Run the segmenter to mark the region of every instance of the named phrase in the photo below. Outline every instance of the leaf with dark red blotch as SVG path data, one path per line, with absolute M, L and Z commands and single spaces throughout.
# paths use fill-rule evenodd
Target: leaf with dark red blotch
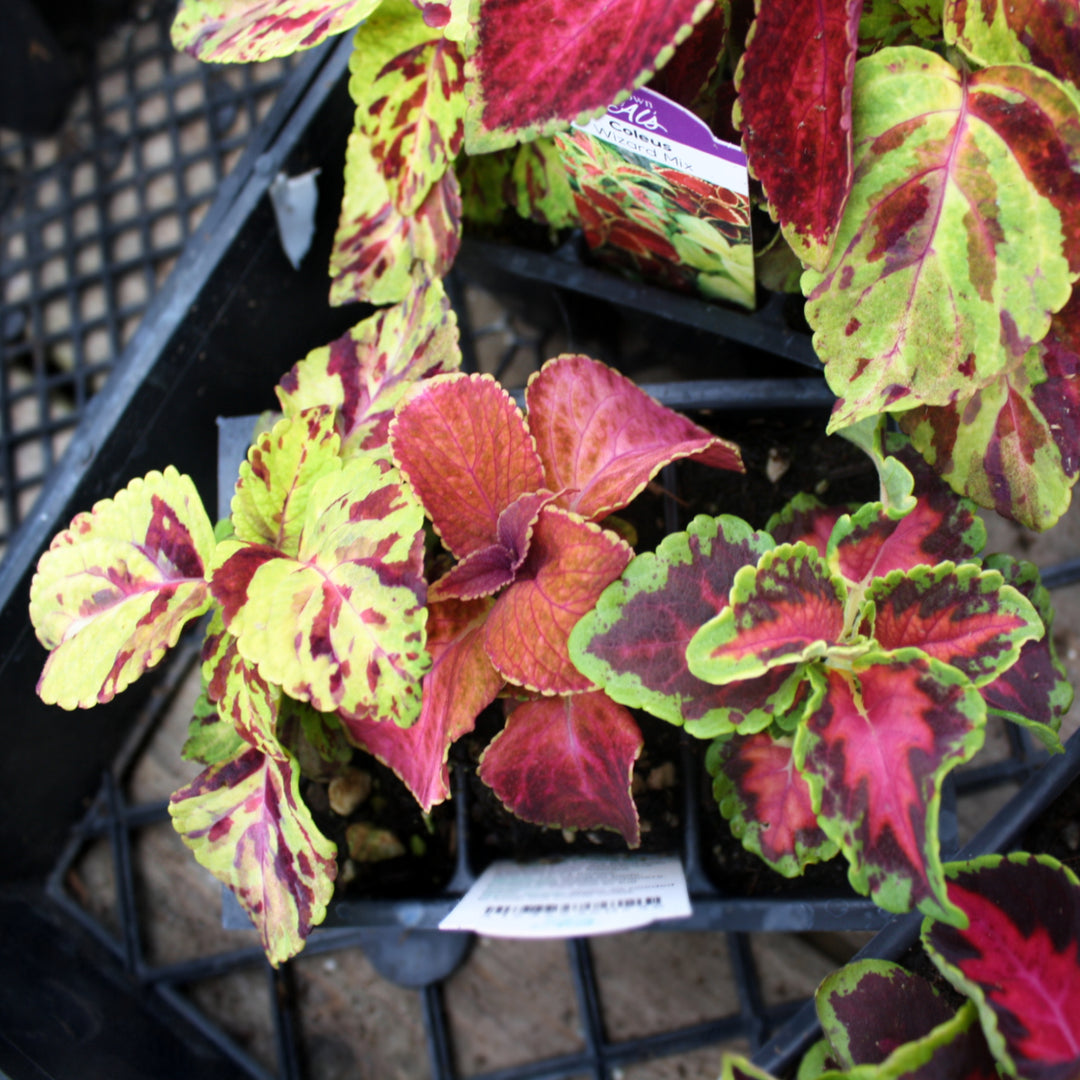
M 684 532 L 666 536 L 655 553 L 637 555 L 620 578 L 604 591 L 594 608 L 577 624 L 570 636 L 570 654 L 579 670 L 621 704 L 646 710 L 705 739 L 733 730 L 748 732 L 768 727 L 777 711 L 789 705 L 793 688 L 787 686 L 789 672 L 770 672 L 764 677 L 716 687 L 691 674 L 686 662 L 686 647 L 696 630 L 728 605 L 728 597 L 736 572 L 772 547 L 771 539 L 735 517 L 696 517 Z
M 829 538 L 837 521 L 849 508 L 842 506 L 827 506 L 814 496 L 807 493 L 799 493 L 783 508 L 768 520 L 765 531 L 779 544 L 804 542 L 825 557 Z
M 831 575 L 823 559 L 808 544 L 783 545 L 763 554 L 756 566 L 743 567 L 736 575 L 730 595 L 730 605 L 695 633 L 686 651 L 690 671 L 707 682 L 721 684 L 760 676 L 772 668 L 792 665 L 823 656 L 838 643 L 844 630 L 844 610 L 847 594 L 843 581 Z
M 1061 721 L 1073 701 L 1073 690 L 1054 646 L 1053 623 L 1054 614 L 1049 591 L 1042 585 L 1038 569 L 1033 564 L 1004 555 L 992 555 L 985 560 L 986 567 L 1000 572 L 1007 583 L 1027 598 L 1033 605 L 1045 627 L 1045 633 L 1039 640 L 1029 641 L 1023 646 L 1018 661 L 1002 675 L 981 690 L 989 710 L 1025 727 L 1051 751 L 1060 752 L 1062 748 L 1058 735 Z
M 544 467 L 548 489 L 565 492 L 559 504 L 593 521 L 628 505 L 663 465 L 687 457 L 716 468 L 744 471 L 737 446 L 716 436 L 650 398 L 629 379 L 597 361 L 581 355 L 563 356 L 548 362 L 530 380 L 525 394 L 530 426 Z
M 1016 663 L 1025 644 L 1039 640 L 1044 634 L 1043 624 L 1031 601 L 1007 584 L 997 570 L 982 570 L 975 564 L 954 565 L 946 562 L 932 567 L 919 567 L 908 573 L 897 571 L 875 581 L 866 594 L 872 611 L 874 639 L 885 651 L 913 647 L 962 671 L 977 687 L 990 683 Z
M 568 228 L 578 223 L 578 216 L 564 160 L 552 139 L 545 138 L 530 141 L 521 146 L 514 158 L 507 184 L 512 203 L 520 216 L 546 226 L 553 230 Z
M 299 793 L 299 771 L 292 756 L 282 749 L 273 755 L 247 745 L 231 760 L 208 768 L 190 784 L 173 794 L 168 806 L 174 827 L 200 863 L 231 890 L 258 930 L 268 959 L 275 967 L 301 950 L 312 928 L 323 920 L 333 890 L 336 868 L 336 846 L 319 832 Z
M 457 320 L 438 277 L 416 289 L 403 303 L 377 311 L 330 344 L 313 350 L 281 379 L 275 392 L 286 416 L 316 406 L 330 406 L 335 412 L 335 426 L 341 438 L 341 456 L 386 444 L 389 425 L 396 408 L 411 386 L 422 378 L 455 371 L 460 367 Z
M 713 5 L 670 59 L 650 80 L 649 88 L 688 109 L 698 111 L 724 59 L 731 16 L 729 0 L 714 0 Z
M 441 376 L 422 386 L 401 410 L 391 427 L 390 438 L 396 463 L 412 484 L 444 545 L 459 559 L 499 543 L 499 516 L 520 497 L 546 488 L 543 466 L 520 410 L 492 376 Z
M 945 6 L 944 32 L 946 43 L 956 46 L 979 67 L 994 64 L 1031 64 L 1077 86 L 1080 82 L 1080 10 L 1073 0 L 980 0 L 951 0 Z
M 850 863 L 849 880 L 854 888 L 888 911 L 907 911 L 914 907 L 954 921 L 961 916 L 946 898 L 938 845 L 938 816 L 943 779 L 952 768 L 970 759 L 982 744 L 986 709 L 980 694 L 959 671 L 912 649 L 897 653 L 863 656 L 847 670 L 829 667 L 819 668 L 823 682 L 820 704 L 811 703 L 795 738 L 795 761 L 813 791 L 820 825 L 839 845 Z
M 593 683 L 576 669 L 569 655 L 569 635 L 579 619 L 592 609 L 603 590 L 623 572 L 633 555 L 632 548 L 612 532 L 552 505 L 540 511 L 529 552 L 512 585 L 498 598 L 486 624 L 485 642 L 492 663 L 508 681 L 545 694 L 567 694 L 593 689 Z
M 419 719 L 409 728 L 365 718 L 342 719 L 355 742 L 393 770 L 413 794 L 425 813 L 451 795 L 447 760 L 451 744 L 472 730 L 479 712 L 493 701 L 505 682 L 489 661 L 483 643 L 483 626 L 491 605 L 490 599 L 467 602 L 451 601 L 430 604 L 428 620 L 428 649 L 433 662 L 423 681 L 423 699 Z
M 640 833 L 637 811 L 629 790 L 633 767 L 644 743 L 640 731 L 631 714 L 601 692 L 532 700 L 514 708 L 503 731 L 488 746 L 481 759 L 478 774 L 510 811 L 524 820 L 551 827 L 581 829 L 608 828 L 620 833 L 631 848 L 639 845 Z
M 776 738 L 764 731 L 755 734 L 724 736 L 710 746 L 706 761 L 709 773 L 714 778 L 713 793 L 723 816 L 729 823 L 734 836 L 775 870 L 788 877 L 801 876 L 807 865 L 832 858 L 839 851 L 836 843 L 828 838 L 819 826 L 812 804 L 810 788 L 794 765 L 791 738 Z
M 262 61 L 284 56 L 318 45 L 328 36 L 351 29 L 377 7 L 380 0 L 181 0 L 171 31 L 172 45 L 200 60 L 213 63 Z
M 715 0 L 673 0 L 660 6 L 627 0 L 487 0 L 480 7 L 477 25 L 478 43 L 467 64 L 470 100 L 466 123 L 466 149 L 470 154 L 486 152 L 555 131 L 580 118 L 600 112 L 620 96 L 643 84 L 690 32 L 692 25 L 707 13 Z M 543 47 L 538 49 L 536 27 L 543 27 Z
M 850 188 L 852 176 L 852 95 L 861 0 L 829 0 L 823 3 L 794 5 L 764 3 L 757 5 L 757 16 L 735 78 L 739 93 L 735 116 L 752 173 L 762 182 L 773 216 L 778 220 L 788 242 L 805 263 L 822 271 L 828 264 Z
M 923 922 L 922 940 L 936 966 L 955 987 L 975 1001 L 988 1043 L 1006 1072 L 1030 1080 L 1067 1080 L 1080 1072 L 1080 887 L 1074 874 L 1051 857 L 1018 853 L 1006 856 L 994 855 L 946 866 L 949 899 L 968 919 L 966 930 L 928 919 Z
M 469 12 L 470 5 L 469 0 L 412 0 L 421 13 L 426 25 L 433 29 L 441 30 L 444 36 L 453 41 L 464 41 L 470 29 Z

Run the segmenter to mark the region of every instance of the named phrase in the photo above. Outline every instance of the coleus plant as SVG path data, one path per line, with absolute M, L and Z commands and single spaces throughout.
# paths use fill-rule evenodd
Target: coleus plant
M 950 901 L 966 918 L 962 928 L 928 917 L 922 924 L 922 944 L 937 970 L 959 994 L 944 994 L 928 980 L 893 962 L 874 959 L 858 960 L 826 978 L 816 993 L 816 1006 L 824 1037 L 807 1052 L 798 1071 L 798 1080 L 915 1080 L 994 1080 L 1001 1076 L 1038 1080 L 1080 1076 L 1080 885 L 1072 871 L 1051 857 L 1019 853 L 945 864 Z M 725 1060 L 721 1074 L 724 1080 L 770 1080 L 769 1073 L 734 1055 Z
M 570 652 L 580 671 L 622 704 L 645 709 L 699 737 L 713 739 L 707 758 L 719 807 L 746 848 L 788 877 L 842 850 L 852 886 L 890 911 L 919 908 L 948 922 L 962 919 L 947 893 L 938 842 L 938 816 L 944 778 L 981 747 L 988 712 L 1024 725 L 1052 749 L 1060 749 L 1056 731 L 1072 696 L 1051 644 L 1049 598 L 1033 566 L 1004 556 L 979 557 L 986 533 L 971 504 L 957 498 L 897 436 L 886 454 L 876 427 L 859 431 L 881 472 L 882 498 L 858 508 L 826 507 L 801 495 L 761 531 L 734 517 L 697 517 L 684 533 L 667 536 L 656 551 L 638 556 L 571 633 Z

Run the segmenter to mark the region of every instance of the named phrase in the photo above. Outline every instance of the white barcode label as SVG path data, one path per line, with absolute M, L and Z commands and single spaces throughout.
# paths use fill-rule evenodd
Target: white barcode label
M 469 930 L 489 936 L 523 938 L 561 938 L 611 933 L 643 926 L 657 920 L 690 916 L 691 908 L 682 865 L 676 856 L 587 856 L 529 864 L 499 862 L 488 868 L 440 925 L 444 930 Z

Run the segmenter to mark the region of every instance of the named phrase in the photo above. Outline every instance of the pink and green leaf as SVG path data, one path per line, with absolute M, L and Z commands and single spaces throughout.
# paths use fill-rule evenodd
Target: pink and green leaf
M 334 409 L 336 429 L 341 438 L 341 456 L 348 457 L 355 451 L 386 445 L 393 413 L 415 382 L 428 376 L 455 371 L 460 367 L 457 321 L 439 278 L 435 278 L 410 294 L 402 303 L 376 312 L 330 344 L 313 350 L 284 376 L 275 391 L 286 416 L 320 405 Z
M 791 544 L 802 542 L 811 547 L 822 556 L 826 555 L 828 542 L 837 521 L 849 509 L 843 505 L 827 506 L 814 496 L 807 493 L 799 493 L 767 522 L 765 531 L 779 544 Z
M 509 180 L 512 203 L 520 216 L 556 230 L 572 227 L 579 222 L 574 197 L 561 154 L 550 137 L 526 142 L 518 150 L 510 169 Z
M 466 150 L 471 154 L 488 152 L 564 128 L 572 121 L 594 115 L 647 80 L 670 57 L 674 49 L 713 5 L 713 0 L 674 0 L 659 7 L 630 0 L 528 0 L 475 0 L 477 44 L 467 63 L 469 110 L 466 120 Z M 542 49 L 537 47 L 536 27 L 544 28 Z
M 433 29 L 441 30 L 444 36 L 453 41 L 464 42 L 467 38 L 471 30 L 470 11 L 470 0 L 413 0 L 421 12 L 425 23 Z
M 946 866 L 949 901 L 966 916 L 966 929 L 928 919 L 923 922 L 922 940 L 935 965 L 956 988 L 974 1000 L 990 1047 L 1006 1072 L 1030 1080 L 1050 1080 L 1075 1075 L 1080 1067 L 1080 961 L 1080 887 L 1074 874 L 1051 857 L 1018 853 L 1006 856 L 994 855 Z
M 912 650 L 865 657 L 847 670 L 829 667 L 820 668 L 824 686 L 820 705 L 810 709 L 796 736 L 795 762 L 811 787 L 821 827 L 840 847 L 849 861 L 851 886 L 888 911 L 905 911 L 915 907 L 953 922 L 963 917 L 946 896 L 938 844 L 938 818 L 943 777 L 954 767 L 970 759 L 983 742 L 985 703 L 967 678 L 957 670 Z
M 811 790 L 794 763 L 791 737 L 775 738 L 766 731 L 753 734 L 720 737 L 710 746 L 706 761 L 708 770 L 713 779 L 713 793 L 723 817 L 729 822 L 733 835 L 777 872 L 789 877 L 800 876 L 808 865 L 833 858 L 839 848 L 820 828 L 812 803 Z
M 312 928 L 323 920 L 333 890 L 336 871 L 336 847 L 319 832 L 299 794 L 299 771 L 293 758 L 285 751 L 272 755 L 246 745 L 233 759 L 210 767 L 171 797 L 169 808 L 173 826 L 201 864 L 232 891 L 257 928 L 267 957 L 274 966 L 300 952 Z
M 211 601 L 206 572 L 215 548 L 212 526 L 191 480 L 171 467 L 135 480 L 113 498 L 99 501 L 91 511 L 78 514 L 41 557 L 31 585 L 29 613 L 39 641 L 50 651 L 36 689 L 43 701 L 69 709 L 107 702 L 147 670 L 155 666 L 178 639 L 184 626 L 209 608 Z
M 503 731 L 489 744 L 480 761 L 479 775 L 511 812 L 526 821 L 553 827 L 577 829 L 607 828 L 620 833 L 631 848 L 640 843 L 640 825 L 630 790 L 633 765 L 644 745 L 639 728 L 630 713 L 601 692 L 529 700 L 513 710 Z
M 1030 601 L 1010 586 L 996 570 L 982 570 L 973 563 L 956 566 L 945 561 L 935 566 L 920 567 L 908 573 L 897 571 L 875 581 L 867 593 L 872 613 L 874 639 L 884 650 L 891 651 L 911 647 L 958 669 L 977 686 L 986 686 L 1014 666 L 1025 646 L 1045 636 L 1042 621 Z
M 1065 305 L 1080 261 L 1080 109 L 1054 77 L 1013 64 L 964 74 L 930 51 L 906 47 L 883 50 L 857 62 L 855 86 L 855 179 L 830 263 L 822 273 L 808 270 L 803 282 L 816 350 L 826 361 L 826 377 L 839 399 L 829 426 L 833 431 L 880 412 L 948 404 L 997 378 L 1008 364 L 1010 344 L 1036 342 L 1046 335 L 1052 314 Z
M 712 467 L 744 471 L 738 448 L 651 399 L 630 380 L 605 365 L 584 356 L 562 356 L 545 364 L 530 380 L 526 392 L 529 422 L 546 475 L 546 487 L 556 492 L 565 491 L 560 504 L 592 521 L 627 506 L 662 466 L 687 456 Z
M 593 689 L 593 683 L 578 671 L 570 657 L 568 638 L 576 623 L 594 606 L 601 593 L 624 571 L 634 552 L 619 536 L 564 510 L 549 505 L 541 511 L 534 530 L 529 553 L 509 588 L 499 596 L 488 618 L 485 633 L 485 645 L 494 666 L 510 682 L 544 694 L 569 694 Z
M 751 170 L 763 185 L 772 215 L 779 221 L 785 237 L 803 262 L 821 271 L 827 267 L 852 182 L 852 98 L 861 0 L 828 0 L 824 3 L 795 5 L 761 3 L 736 75 L 738 98 L 735 115 Z
M 285 56 L 317 45 L 330 36 L 350 29 L 372 12 L 381 0 L 181 0 L 171 28 L 171 37 L 174 47 L 200 60 L 213 63 L 262 61 Z
M 841 580 L 831 575 L 823 559 L 807 544 L 778 546 L 762 555 L 757 565 L 738 570 L 730 594 L 730 605 L 697 631 L 687 647 L 687 660 L 691 672 L 705 681 L 720 684 L 761 676 L 773 668 L 797 664 L 822 656 L 839 643 L 845 628 L 846 587 Z

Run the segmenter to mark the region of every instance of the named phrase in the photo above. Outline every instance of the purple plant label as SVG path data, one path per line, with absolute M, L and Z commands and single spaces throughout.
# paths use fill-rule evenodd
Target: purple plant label
M 629 98 L 608 108 L 607 114 L 575 127 L 626 152 L 706 181 L 745 196 L 749 193 L 747 159 L 740 147 L 715 138 L 706 124 L 689 111 L 655 92 L 643 88 L 634 91 Z

